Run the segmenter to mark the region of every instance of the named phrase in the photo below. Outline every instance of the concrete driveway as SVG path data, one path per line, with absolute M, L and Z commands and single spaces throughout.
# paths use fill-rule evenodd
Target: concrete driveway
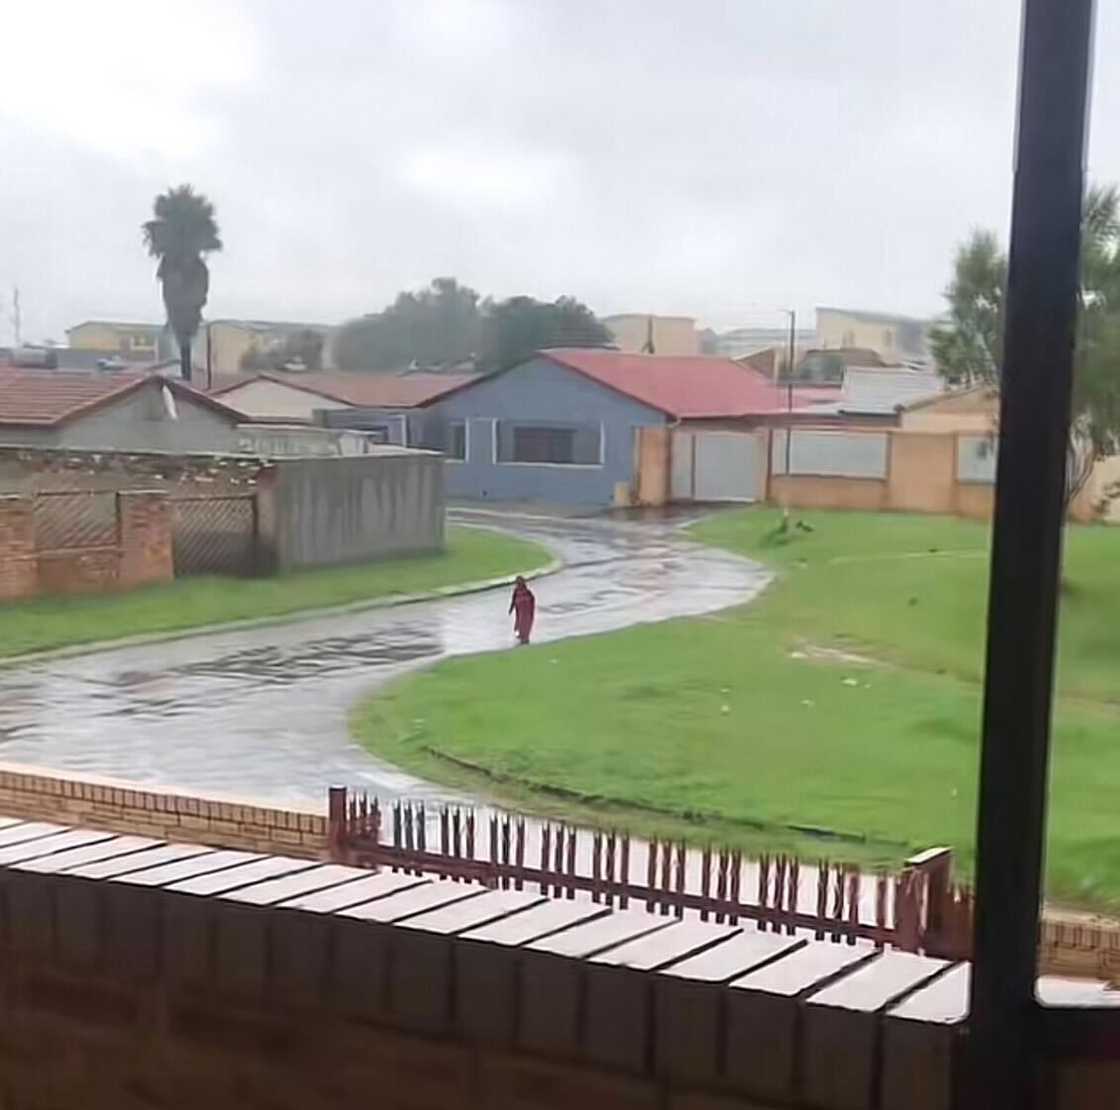
M 349 739 L 346 714 L 359 698 L 404 673 L 448 656 L 511 648 L 514 642 L 505 589 L 457 598 L 103 652 L 0 669 L 0 760 L 85 773 L 281 805 L 324 807 L 326 787 L 333 783 L 367 788 L 383 796 L 450 796 L 373 758 Z M 544 642 L 671 618 L 713 612 L 751 599 L 768 583 L 769 572 L 746 559 L 692 545 L 671 525 L 564 519 L 505 512 L 454 511 L 456 522 L 497 527 L 544 544 L 568 563 L 565 569 L 536 583 L 539 611 L 533 640 Z

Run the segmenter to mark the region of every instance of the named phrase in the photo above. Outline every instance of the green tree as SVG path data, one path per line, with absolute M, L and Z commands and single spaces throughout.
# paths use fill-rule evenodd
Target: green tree
M 1092 186 L 1086 194 L 1082 222 L 1081 272 L 1072 413 L 1067 472 L 1067 503 L 1083 489 L 1098 459 L 1120 452 L 1120 193 L 1115 186 Z M 932 331 L 931 344 L 940 373 L 950 382 L 960 385 L 990 384 L 998 389 L 1001 371 L 1007 260 L 993 232 L 977 231 L 957 250 L 951 282 L 945 293 L 949 308 L 947 320 Z
M 191 343 L 199 328 L 209 289 L 209 273 L 204 257 L 223 248 L 213 206 L 205 196 L 195 192 L 191 185 L 185 184 L 156 197 L 153 207 L 153 217 L 142 225 L 143 238 L 150 255 L 160 260 L 155 274 L 160 282 L 168 321 L 179 345 L 182 378 L 189 383 L 191 376 Z
M 527 296 L 518 296 L 499 302 L 486 302 L 482 349 L 482 359 L 487 367 L 498 370 L 506 369 L 531 357 L 537 350 L 554 347 L 589 347 L 602 346 L 612 342 L 611 334 L 586 305 L 572 297 L 562 296 L 554 302 L 541 302 Z
M 450 277 L 435 278 L 426 289 L 399 293 L 393 304 L 383 310 L 349 321 L 340 328 L 334 341 L 333 352 L 336 365 L 345 370 L 396 371 L 410 366 L 437 367 L 471 358 L 478 353 L 482 329 L 479 293 Z

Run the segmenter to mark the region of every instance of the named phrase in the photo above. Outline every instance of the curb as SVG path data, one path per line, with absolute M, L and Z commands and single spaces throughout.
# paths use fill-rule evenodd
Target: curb
M 279 625 L 295 624 L 322 618 L 345 615 L 479 593 L 513 584 L 519 576 L 529 581 L 555 574 L 567 565 L 563 559 L 555 559 L 548 563 L 528 571 L 441 587 L 428 591 L 409 594 L 400 594 L 331 606 L 299 610 L 288 613 L 233 621 L 97 641 L 0 658 L 0 669 L 33 663 L 57 660 L 152 644 L 172 642 L 228 632 L 235 632 Z

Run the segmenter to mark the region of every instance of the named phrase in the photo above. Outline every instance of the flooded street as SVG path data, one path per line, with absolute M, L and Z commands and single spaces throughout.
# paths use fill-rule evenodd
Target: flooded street
M 382 796 L 443 797 L 446 793 L 378 761 L 350 740 L 346 716 L 360 698 L 406 672 L 448 656 L 512 648 L 513 636 L 506 588 L 468 596 L 105 651 L 83 656 L 0 668 L 0 760 L 256 801 L 322 810 L 330 783 L 365 788 Z M 577 520 L 462 509 L 449 515 L 455 522 L 498 527 L 540 543 L 567 563 L 564 569 L 535 583 L 539 609 L 533 640 L 544 642 L 676 617 L 709 613 L 750 600 L 768 583 L 769 572 L 743 558 L 691 544 L 671 524 Z

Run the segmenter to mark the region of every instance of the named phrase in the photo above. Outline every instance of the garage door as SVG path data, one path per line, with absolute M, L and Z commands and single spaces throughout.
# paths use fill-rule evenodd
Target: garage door
M 698 501 L 759 501 L 764 495 L 764 451 L 760 437 L 754 434 L 727 432 L 694 432 L 694 451 L 693 498 Z

